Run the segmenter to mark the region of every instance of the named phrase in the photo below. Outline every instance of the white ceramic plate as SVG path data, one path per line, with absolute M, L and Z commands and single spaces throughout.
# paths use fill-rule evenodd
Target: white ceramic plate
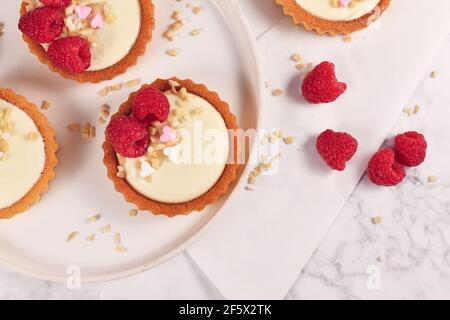
M 28 52 L 17 28 L 19 0 L 5 1 L 0 12 L 0 21 L 5 23 L 5 35 L 0 41 L 0 86 L 12 88 L 38 105 L 44 98 L 52 103 L 51 109 L 45 112 L 57 131 L 57 139 L 61 147 L 58 155 L 60 162 L 56 178 L 42 201 L 26 213 L 8 221 L 0 221 L 0 261 L 16 270 L 37 277 L 51 280 L 64 281 L 67 276 L 67 268 L 74 264 L 81 268 L 83 282 L 111 280 L 134 274 L 156 266 L 181 252 L 203 233 L 219 212 L 229 195 L 203 212 L 175 218 L 157 217 L 144 213 L 135 218 L 128 218 L 128 211 L 133 207 L 126 203 L 120 194 L 116 193 L 111 182 L 107 179 L 102 160 L 101 144 L 103 140 L 104 126 L 97 125 L 97 138 L 93 141 L 82 141 L 78 135 L 69 132 L 65 127 L 72 122 L 87 122 L 96 123 L 100 106 L 104 103 L 110 104 L 114 111 L 133 89 L 125 89 L 103 98 L 96 93 L 106 85 L 139 78 L 146 83 L 152 82 L 155 78 L 175 75 L 181 78 L 190 78 L 197 82 L 205 83 L 212 90 L 218 91 L 223 99 L 229 102 L 242 128 L 257 127 L 259 114 L 259 99 L 262 83 L 254 42 L 241 11 L 235 1 L 225 0 L 207 0 L 191 2 L 204 8 L 201 14 L 193 15 L 183 2 L 172 0 L 155 0 L 157 24 L 153 40 L 143 58 L 124 75 L 110 82 L 97 85 L 82 85 L 63 79 L 51 72 Z M 171 21 L 170 17 L 174 9 L 182 10 L 187 22 L 182 30 L 180 39 L 172 43 L 162 38 L 162 34 Z M 116 232 L 120 232 L 129 253 L 121 254 L 116 252 L 113 237 Z M 175 58 L 167 56 L 164 51 L 173 48 L 181 49 L 179 56 Z M 67 243 L 65 238 L 73 231 L 79 231 L 80 235 L 77 240 Z M 87 224 L 86 219 L 95 214 L 101 214 L 102 218 L 97 223 Z M 108 224 L 112 225 L 112 232 L 106 235 L 100 234 L 100 227 Z M 201 28 L 203 33 L 195 38 L 188 33 L 195 28 Z M 84 239 L 91 233 L 96 233 L 95 242 L 89 242 Z

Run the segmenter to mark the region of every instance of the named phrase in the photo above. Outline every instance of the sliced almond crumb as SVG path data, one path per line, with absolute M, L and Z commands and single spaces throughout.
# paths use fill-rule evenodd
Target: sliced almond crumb
M 87 236 L 86 239 L 87 241 L 91 242 L 95 241 L 95 234 L 91 234 Z
M 96 137 L 96 128 L 93 126 L 88 122 L 82 126 L 81 131 L 81 135 L 83 139 L 92 139 Z
M 81 132 L 81 125 L 78 123 L 72 123 L 70 124 L 69 124 L 67 128 L 72 132 L 76 132 L 77 133 Z
M 138 77 L 137 79 L 130 80 L 125 83 L 126 86 L 128 87 L 132 87 L 140 85 L 141 81 Z
M 30 132 L 26 135 L 26 139 L 29 141 L 34 141 L 38 140 L 39 136 L 37 132 Z
M 90 217 L 85 221 L 88 223 L 92 223 L 96 222 L 101 219 L 101 215 L 99 214 L 95 214 L 97 215 L 94 215 Z
M 438 74 L 437 71 L 432 71 L 430 75 L 431 78 L 437 78 Z
M 106 121 L 101 115 L 98 119 L 98 124 L 102 125 L 106 124 Z
M 254 191 L 254 189 L 250 186 L 246 186 L 245 189 L 247 191 Z
M 430 176 L 429 175 L 428 180 L 429 183 L 433 183 L 437 182 L 438 178 L 437 176 Z
M 301 70 L 304 69 L 304 64 L 299 63 L 295 65 L 295 66 L 297 70 Z
M 272 95 L 275 96 L 279 96 L 283 94 L 283 91 L 281 89 L 277 88 L 278 89 L 275 89 L 272 91 Z
M 350 36 L 344 36 L 342 39 L 344 43 L 348 43 L 352 42 L 352 37 Z
M 103 226 L 100 228 L 100 231 L 104 234 L 111 232 L 111 228 L 112 229 L 110 224 Z
M 419 113 L 421 109 L 420 105 L 417 105 L 414 107 L 413 114 L 418 114 Z
M 66 241 L 66 242 L 70 242 L 76 239 L 79 234 L 79 232 L 75 231 L 71 233 L 70 233 L 67 238 Z
M 170 49 L 166 51 L 166 54 L 170 56 L 175 57 L 178 55 L 180 50 L 175 48 L 176 49 Z
M 382 220 L 381 216 L 376 216 L 375 218 L 374 216 L 371 220 L 374 225 L 376 225 L 381 224 Z
M 121 235 L 120 233 L 116 233 L 114 236 L 114 241 L 116 246 L 121 246 L 122 244 L 122 240 Z
M 202 33 L 202 29 L 197 28 L 192 30 L 191 29 L 190 35 L 193 36 L 197 36 L 201 34 Z
M 412 116 L 414 114 L 414 110 L 411 108 L 405 108 L 404 107 L 403 112 L 409 116 Z
M 127 253 L 128 251 L 128 249 L 122 246 L 118 246 L 114 249 L 118 252 L 121 253 Z
M 300 62 L 302 59 L 300 55 L 301 54 L 295 53 L 291 56 L 291 60 L 293 60 L 295 62 Z
M 129 212 L 129 217 L 136 217 L 138 214 L 138 210 L 136 209 L 130 209 Z
M 199 6 L 196 6 L 192 8 L 192 12 L 195 14 L 198 14 L 202 12 L 203 8 Z
M 295 138 L 291 136 L 287 137 L 283 137 L 283 142 L 287 145 L 291 145 L 295 142 Z
M 172 19 L 177 21 L 182 20 L 182 15 L 181 11 L 180 11 L 177 10 L 173 12 L 171 17 Z
M 193 109 L 191 113 L 194 115 L 199 115 L 203 113 L 204 109 L 200 107 Z
M 41 109 L 43 110 L 47 110 L 51 107 L 51 103 L 49 101 L 45 100 L 42 102 Z

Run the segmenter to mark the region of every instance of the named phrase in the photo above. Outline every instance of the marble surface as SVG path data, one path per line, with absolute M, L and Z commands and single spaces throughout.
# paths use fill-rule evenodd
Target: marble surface
M 450 112 L 450 93 L 447 87 L 450 80 L 450 65 L 447 60 L 450 53 L 450 35 L 430 70 L 437 70 L 437 78 L 431 78 L 428 73 L 423 75 L 423 80 L 405 107 L 411 107 L 417 104 L 421 106 L 420 112 L 414 116 L 402 115 L 386 141 L 388 145 L 395 134 L 409 130 L 417 130 L 423 132 L 429 140 L 429 155 L 426 163 L 418 168 L 409 170 L 406 182 L 395 188 L 377 188 L 370 184 L 364 176 L 330 231 L 287 295 L 287 299 L 314 299 L 318 298 L 333 299 L 450 299 L 450 168 L 447 163 L 450 156 L 450 133 L 447 129 Z M 186 253 L 155 269 L 134 277 L 113 282 L 83 286 L 80 290 L 68 290 L 65 285 L 38 280 L 14 273 L 4 268 L 0 268 L 0 299 L 103 299 L 107 298 L 148 299 L 219 299 L 223 297 Z M 282 19 L 272 0 L 240 0 L 253 26 L 257 38 Z M 376 216 L 382 217 L 381 224 L 374 225 L 371 219 Z M 428 182 L 428 176 L 437 176 L 437 181 L 433 183 Z M 258 11 L 250 10 L 256 6 L 260 7 Z

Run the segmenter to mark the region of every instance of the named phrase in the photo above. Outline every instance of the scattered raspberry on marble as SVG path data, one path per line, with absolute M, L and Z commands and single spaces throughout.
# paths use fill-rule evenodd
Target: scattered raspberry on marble
M 72 0 L 40 0 L 43 4 L 47 6 L 59 8 L 64 7 L 66 7 L 70 5 Z
M 399 184 L 405 179 L 406 173 L 404 167 L 396 161 L 395 156 L 395 152 L 391 149 L 387 148 L 383 148 L 374 155 L 369 162 L 367 171 L 369 179 L 374 183 L 381 186 L 394 186 Z
M 163 122 L 167 120 L 169 115 L 170 109 L 170 104 L 167 98 L 163 93 L 156 89 L 151 87 L 147 87 L 138 91 L 138 92 L 132 103 L 133 107 L 133 114 L 135 118 L 148 124 L 149 124 L 155 121 Z
M 91 61 L 90 43 L 85 39 L 78 36 L 70 36 L 72 37 L 61 38 L 54 41 L 50 44 L 47 52 L 48 56 L 55 66 L 59 68 L 74 74 L 85 72 L 90 67 Z
M 423 135 L 415 131 L 411 131 L 396 136 L 395 141 L 395 148 L 396 158 L 398 162 L 406 166 L 412 167 L 417 166 L 424 162 L 426 157 L 427 145 L 427 141 Z
M 147 127 L 138 120 L 132 117 L 120 116 L 111 120 L 106 130 L 106 138 L 120 155 L 130 158 L 137 158 L 145 155 L 150 143 L 150 139 Z
M 333 63 L 325 61 L 318 65 L 307 75 L 302 84 L 301 91 L 306 101 L 313 104 L 328 103 L 335 101 L 337 98 L 345 92 L 347 88 L 346 84 L 337 80 L 335 73 L 335 67 Z
M 34 41 L 41 43 L 49 43 L 61 35 L 64 25 L 64 20 L 63 13 L 59 9 L 51 7 L 40 7 L 24 15 L 20 18 L 18 27 L 22 32 Z
M 318 136 L 316 143 L 316 147 L 319 153 L 323 159 L 329 167 L 335 170 L 341 171 L 345 170 L 346 164 L 347 161 L 351 160 L 358 148 L 358 144 L 357 140 L 350 135 L 346 133 L 340 132 L 335 132 L 331 130 L 327 130 L 322 133 Z

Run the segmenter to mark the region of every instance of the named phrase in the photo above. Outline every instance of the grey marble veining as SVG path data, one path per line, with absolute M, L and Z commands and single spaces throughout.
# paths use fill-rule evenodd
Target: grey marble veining
M 438 77 L 432 80 L 427 74 L 408 105 L 420 104 L 422 111 L 411 117 L 402 115 L 392 133 L 391 137 L 398 133 L 414 130 L 424 133 L 429 143 L 428 157 L 426 163 L 416 168 L 408 169 L 408 176 L 405 182 L 394 188 L 382 188 L 374 186 L 364 177 L 324 241 L 300 276 L 287 297 L 291 299 L 309 299 L 313 298 L 342 299 L 450 299 L 450 170 L 448 163 L 450 156 L 450 133 L 448 127 L 450 116 L 450 95 L 447 88 L 450 78 L 450 68 L 447 57 L 450 53 L 450 38 L 432 67 L 438 71 Z M 370 276 L 367 272 L 368 266 L 376 266 L 380 269 L 381 290 L 368 290 L 367 283 Z M 370 219 L 375 216 L 382 216 L 382 222 L 375 226 Z M 435 176 L 439 179 L 433 183 L 428 182 L 429 176 Z

